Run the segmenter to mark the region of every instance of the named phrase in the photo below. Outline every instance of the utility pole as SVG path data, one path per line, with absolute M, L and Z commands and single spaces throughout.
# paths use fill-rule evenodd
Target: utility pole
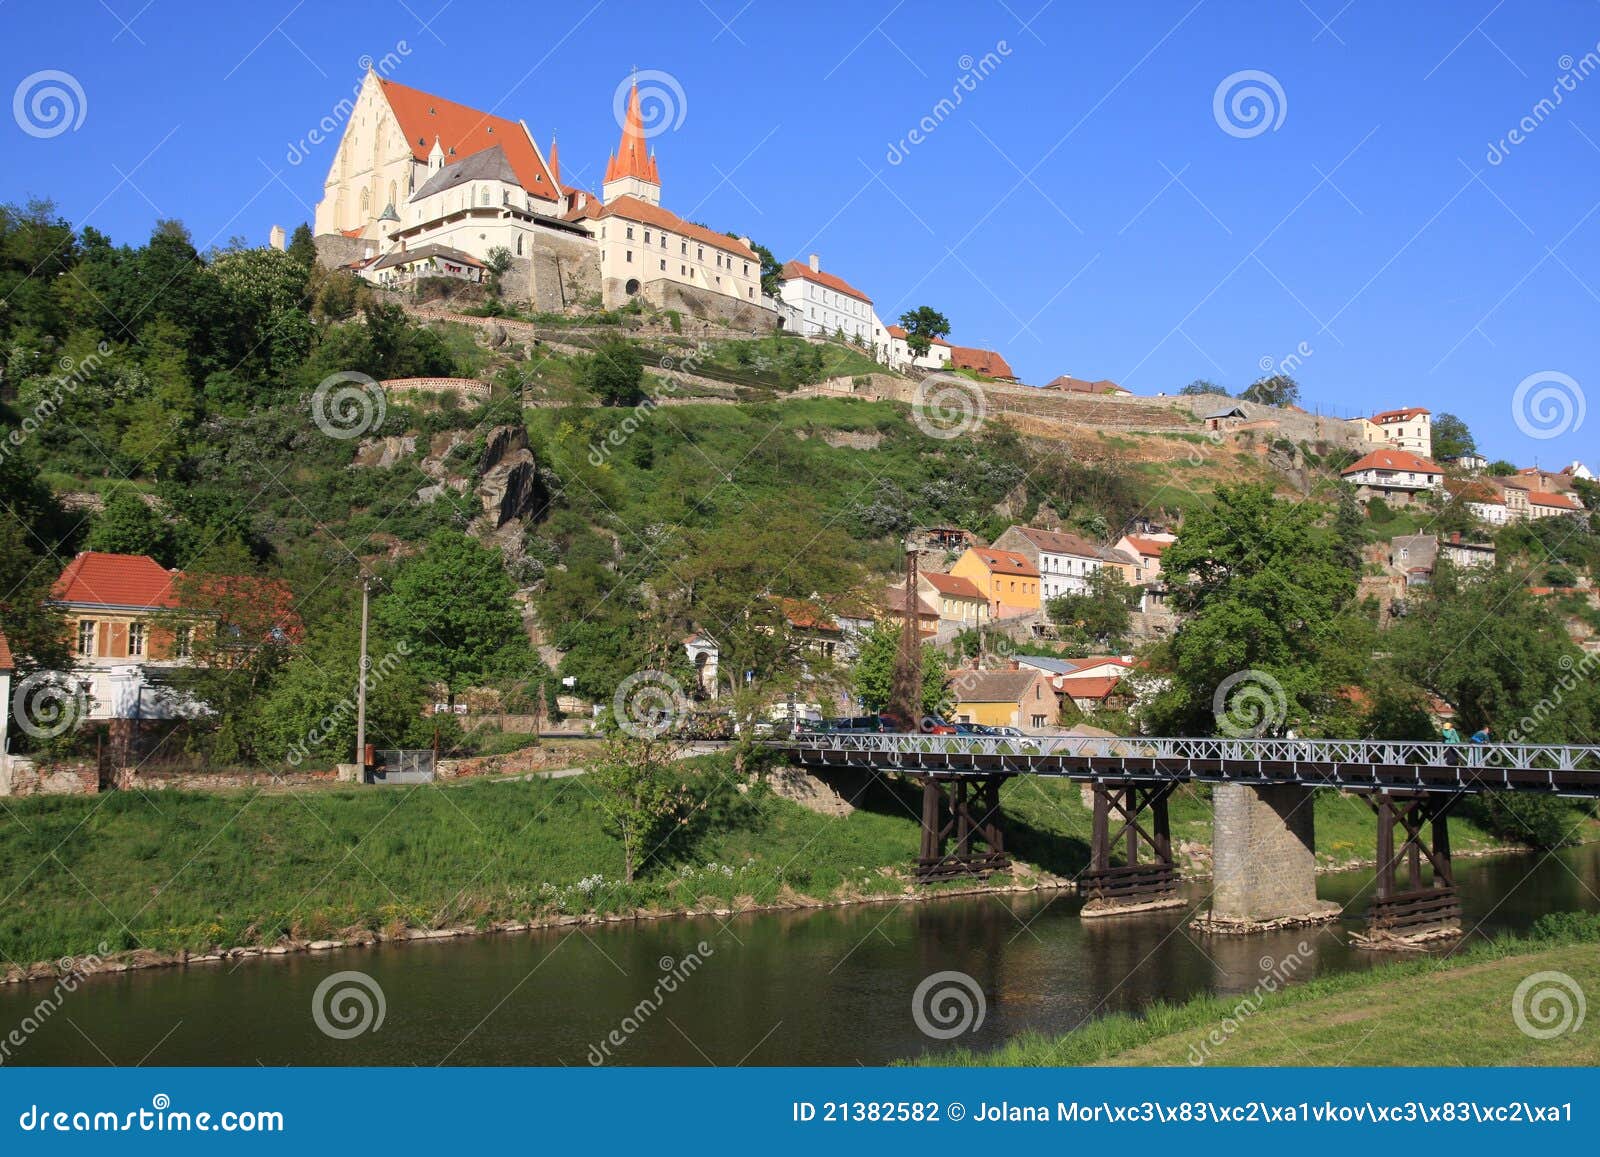
M 368 628 L 370 581 L 363 576 L 362 592 L 359 663 L 358 670 L 356 740 L 355 762 L 362 770 L 362 781 L 365 782 L 366 768 L 365 750 L 366 740 L 366 698 L 369 663 L 368 650 Z

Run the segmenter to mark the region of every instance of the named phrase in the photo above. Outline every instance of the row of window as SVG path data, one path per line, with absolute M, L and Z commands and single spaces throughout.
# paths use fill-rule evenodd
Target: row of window
M 98 621 L 90 619 L 80 619 L 77 625 L 77 654 L 85 659 L 97 656 L 97 642 L 101 625 Z M 147 653 L 149 634 L 146 623 L 132 622 L 127 624 L 126 654 L 111 657 L 144 657 Z M 192 649 L 192 633 L 189 627 L 180 627 L 174 631 L 173 657 L 185 658 L 190 656 Z M 112 624 L 105 624 L 108 631 Z

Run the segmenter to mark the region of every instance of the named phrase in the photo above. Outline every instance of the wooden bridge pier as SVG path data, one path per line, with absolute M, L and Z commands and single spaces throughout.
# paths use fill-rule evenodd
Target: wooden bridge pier
M 1459 936 L 1461 912 L 1453 873 L 1448 827 L 1448 813 L 1460 794 L 1379 792 L 1364 796 L 1377 816 L 1377 873 L 1375 898 L 1368 910 L 1368 944 Z M 1425 858 L 1432 872 L 1431 881 L 1424 882 L 1422 865 Z M 1402 839 L 1396 845 L 1395 826 L 1402 828 Z
M 916 868 L 916 879 L 920 883 L 974 876 L 980 877 L 1009 868 L 1011 862 L 1005 850 L 999 796 L 1000 786 L 1010 775 L 974 777 L 943 777 L 924 775 L 921 849 Z
M 1170 833 L 1168 802 L 1176 783 L 1097 782 L 1093 784 L 1093 819 L 1090 866 L 1080 879 L 1080 893 L 1086 901 L 1081 914 L 1085 918 L 1181 904 Z M 1124 845 L 1124 863 L 1113 867 L 1110 856 L 1119 841 Z M 1111 826 L 1114 811 L 1122 822 L 1114 832 Z M 1141 862 L 1141 853 L 1148 849 L 1149 858 Z

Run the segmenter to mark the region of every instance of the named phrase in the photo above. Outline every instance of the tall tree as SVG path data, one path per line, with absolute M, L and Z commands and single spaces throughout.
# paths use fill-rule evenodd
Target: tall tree
M 1188 396 L 1211 395 L 1228 396 L 1228 391 L 1223 387 L 1208 379 L 1198 378 L 1186 385 L 1179 391 L 1180 395 Z
M 1300 388 L 1295 379 L 1285 373 L 1263 376 L 1239 394 L 1240 399 L 1254 403 L 1281 407 L 1296 404 L 1300 397 Z
M 902 313 L 899 324 L 907 331 L 906 343 L 913 355 L 919 357 L 926 355 L 934 339 L 947 337 L 951 330 L 951 324 L 945 315 L 925 305 Z
M 856 660 L 851 673 L 851 688 L 869 712 L 880 712 L 889 704 L 895 666 L 898 657 L 902 629 L 898 621 L 885 619 L 874 626 L 861 640 Z M 923 716 L 942 717 L 949 712 L 949 671 L 943 655 L 936 647 L 924 645 L 921 650 L 921 690 Z
M 1477 453 L 1475 440 L 1465 421 L 1452 413 L 1440 413 L 1432 424 L 1432 450 L 1435 458 L 1449 459 Z
M 516 587 L 504 568 L 500 553 L 454 530 L 436 531 L 422 553 L 403 562 L 386 592 L 376 601 L 374 614 L 391 638 L 407 641 L 416 671 L 424 678 L 446 685 L 451 697 L 467 688 L 528 669 L 532 652 L 512 598 Z

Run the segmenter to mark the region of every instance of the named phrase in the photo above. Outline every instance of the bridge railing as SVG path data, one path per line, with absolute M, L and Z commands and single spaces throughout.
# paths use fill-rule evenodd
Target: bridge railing
M 1584 772 L 1600 773 L 1600 745 L 1466 744 L 1415 741 L 1243 738 L 1034 736 L 1016 737 L 986 737 L 888 733 L 834 734 L 815 732 L 773 742 L 774 746 L 797 751 L 874 752 L 890 756 L 951 755 L 1041 757 L 1111 761 L 1117 760 L 1336 765 L 1351 767 L 1442 767 L 1467 769 Z

